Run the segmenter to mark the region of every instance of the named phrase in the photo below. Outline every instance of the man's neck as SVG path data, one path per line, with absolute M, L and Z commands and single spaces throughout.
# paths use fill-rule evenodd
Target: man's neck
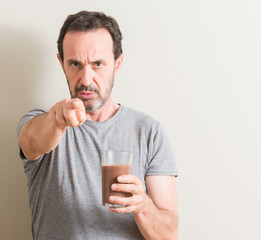
M 103 122 L 106 121 L 115 115 L 118 110 L 120 106 L 120 105 L 116 103 L 115 103 L 110 97 L 104 106 L 103 106 L 99 109 L 92 113 L 86 113 L 87 119 L 88 120 L 99 122 Z

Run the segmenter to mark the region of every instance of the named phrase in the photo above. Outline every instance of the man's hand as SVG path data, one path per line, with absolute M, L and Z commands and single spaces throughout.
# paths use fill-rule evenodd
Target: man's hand
M 51 119 L 56 122 L 57 126 L 62 129 L 68 127 L 68 126 L 75 127 L 79 126 L 85 122 L 86 120 L 86 115 L 85 108 L 83 103 L 80 99 L 76 98 L 72 99 L 65 99 L 61 101 L 56 103 L 49 111 Z
M 144 191 L 144 188 L 142 183 L 141 180 L 134 175 L 122 175 L 117 178 L 117 179 L 119 183 L 117 184 L 113 184 L 112 186 L 112 190 L 115 191 L 130 193 L 132 195 L 129 197 L 124 197 L 110 196 L 109 200 L 111 203 L 118 204 L 126 206 L 122 208 L 110 208 L 111 211 L 116 212 L 124 213 L 129 212 L 138 213 L 141 211 L 145 210 L 147 205 L 148 201 L 152 201 L 151 200 Z

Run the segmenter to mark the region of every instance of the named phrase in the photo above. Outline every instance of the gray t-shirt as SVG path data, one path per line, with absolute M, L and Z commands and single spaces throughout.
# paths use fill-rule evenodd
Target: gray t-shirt
M 110 212 L 107 207 L 102 206 L 101 182 L 101 169 L 100 150 L 115 150 L 133 152 L 133 160 L 131 172 L 143 181 L 145 191 L 145 175 L 177 175 L 178 173 L 171 146 L 165 131 L 160 123 L 147 115 L 123 106 L 121 106 L 115 115 L 105 122 L 95 122 L 87 120 L 81 127 L 68 127 L 59 144 L 54 150 L 47 154 L 42 155 L 37 161 L 27 161 L 20 150 L 20 155 L 23 160 L 25 173 L 28 181 L 29 201 L 32 219 L 32 232 L 34 240 L 84 240 L 91 239 L 100 240 L 144 239 L 140 233 L 131 213 L 120 214 Z M 19 135 L 22 126 L 38 114 L 45 113 L 41 110 L 34 110 L 22 117 L 18 125 L 17 134 Z

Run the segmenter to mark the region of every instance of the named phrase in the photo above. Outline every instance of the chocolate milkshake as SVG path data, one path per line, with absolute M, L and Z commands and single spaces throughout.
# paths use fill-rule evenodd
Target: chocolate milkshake
M 118 196 L 123 197 L 127 196 L 126 193 L 122 192 L 113 191 L 111 188 L 111 186 L 113 183 L 117 183 L 117 177 L 121 175 L 125 175 L 130 173 L 130 170 L 131 166 L 129 165 L 125 165 L 121 164 L 123 165 L 103 165 L 102 168 L 102 190 L 103 194 L 102 199 L 102 203 L 104 206 L 108 206 L 109 202 L 109 196 Z
M 119 192 L 115 191 L 112 190 L 111 187 L 113 183 L 117 183 L 117 177 L 121 175 L 126 175 L 130 174 L 130 170 L 132 161 L 133 153 L 129 152 L 125 152 L 110 150 L 101 150 L 102 174 L 102 204 L 103 206 L 114 207 L 123 207 L 122 205 L 112 204 L 109 201 L 109 196 L 114 196 L 129 197 L 130 193 Z

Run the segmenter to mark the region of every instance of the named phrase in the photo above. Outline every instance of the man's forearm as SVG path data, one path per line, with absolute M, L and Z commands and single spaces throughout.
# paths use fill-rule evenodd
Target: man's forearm
M 54 149 L 58 144 L 66 128 L 59 128 L 51 118 L 48 112 L 44 114 L 41 114 L 37 116 L 24 125 L 21 131 L 19 138 L 19 143 L 22 150 L 24 154 L 27 158 L 31 160 L 35 160 L 39 158 L 42 154 L 47 153 Z
M 177 215 L 175 215 L 168 210 L 162 209 L 157 208 L 154 204 L 151 198 L 148 197 L 146 207 L 147 208 L 138 213 L 134 213 L 135 220 L 137 224 L 140 231 L 146 240 L 153 240 L 155 239 L 158 240 L 175 240 L 177 239 L 178 229 L 178 219 Z

